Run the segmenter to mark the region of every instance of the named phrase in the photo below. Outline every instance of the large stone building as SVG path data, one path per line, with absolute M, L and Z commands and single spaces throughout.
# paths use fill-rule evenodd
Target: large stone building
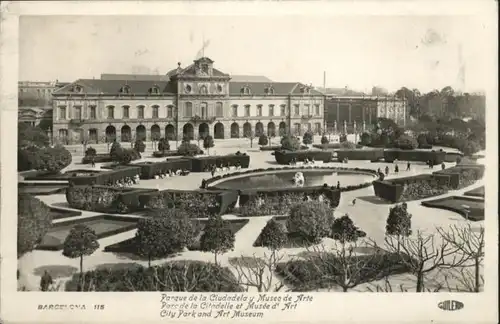
M 61 88 L 53 93 L 53 127 L 55 140 L 65 143 L 78 143 L 85 139 L 91 143 L 109 141 L 115 138 L 123 142 L 138 139 L 148 140 L 163 137 L 173 140 L 188 136 L 194 139 L 209 134 L 217 138 L 236 138 L 250 135 L 269 134 L 277 135 L 288 130 L 296 134 L 301 134 L 309 129 L 316 133 L 320 133 L 323 125 L 324 95 L 301 82 L 234 82 L 231 76 L 216 69 L 211 59 L 204 57 L 184 68 L 179 63 L 177 68 L 162 76 L 118 75 L 104 75 L 99 79 L 80 79 Z
M 394 120 L 399 125 L 404 126 L 408 117 L 407 106 L 407 101 L 387 96 L 327 96 L 325 103 L 325 127 L 330 131 L 354 133 L 355 129 L 358 132 L 368 129 L 377 118 L 386 118 Z

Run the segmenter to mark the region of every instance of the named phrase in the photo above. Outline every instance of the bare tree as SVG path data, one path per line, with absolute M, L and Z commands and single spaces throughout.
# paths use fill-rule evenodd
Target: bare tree
M 462 269 L 457 270 L 452 275 L 455 279 L 469 291 L 474 292 L 479 292 L 484 280 L 480 274 L 482 264 L 483 266 L 485 252 L 484 227 L 480 226 L 477 231 L 473 229 L 471 225 L 469 224 L 464 227 L 459 227 L 455 225 L 451 226 L 449 231 L 446 231 L 441 228 L 437 229 L 443 240 L 458 250 L 457 252 L 461 254 L 468 259 L 472 261 L 474 270 Z
M 272 250 L 271 253 L 264 253 L 263 259 L 254 255 L 250 257 L 243 256 L 231 259 L 231 264 L 236 274 L 237 280 L 240 285 L 247 287 L 247 291 L 251 287 L 255 288 L 259 292 L 279 292 L 284 287 L 284 283 L 274 275 L 277 264 L 283 260 L 284 256 L 279 254 L 276 250 Z
M 408 268 L 410 273 L 414 275 L 417 279 L 416 292 L 423 292 L 425 288 L 425 275 L 435 270 L 446 268 L 455 268 L 463 266 L 469 260 L 468 256 L 459 253 L 459 248 L 451 244 L 445 240 L 437 241 L 440 238 L 433 234 L 425 234 L 421 231 L 417 231 L 414 236 L 394 236 L 390 235 L 385 237 L 385 247 L 388 252 L 397 253 L 401 256 L 401 260 Z

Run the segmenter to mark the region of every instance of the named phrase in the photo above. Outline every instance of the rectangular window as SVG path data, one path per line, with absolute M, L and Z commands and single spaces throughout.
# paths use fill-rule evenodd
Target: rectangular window
M 303 115 L 307 116 L 311 115 L 310 110 L 310 106 L 309 104 L 305 104 L 303 110 Z
M 274 116 L 274 105 L 269 105 L 269 116 Z
M 202 102 L 200 107 L 201 113 L 201 117 L 204 118 L 208 118 L 208 104 L 206 102 Z
M 124 106 L 123 109 L 123 118 L 127 119 L 128 117 L 129 119 L 129 108 L 128 106 Z
M 281 110 L 280 115 L 282 116 L 286 116 L 286 105 L 281 105 Z
M 159 118 L 159 107 L 157 106 L 153 106 L 152 109 L 152 118 Z
M 234 117 L 238 117 L 238 107 L 237 105 L 233 105 L 232 108 L 232 116 Z
M 112 106 L 108 107 L 108 111 L 107 118 L 110 119 L 114 119 L 114 108 L 115 107 Z
M 144 107 L 140 106 L 142 107 L 138 107 L 138 119 L 144 119 Z
M 320 116 L 320 106 L 321 105 L 317 104 L 315 106 L 315 114 L 316 116 Z
M 173 107 L 171 106 L 167 106 L 167 118 L 173 118 Z
M 184 113 L 185 117 L 192 117 L 192 103 L 190 102 L 186 102 L 185 105 L 185 111 Z
M 96 106 L 90 106 L 90 119 L 96 119 Z
M 59 119 L 66 119 L 66 108 L 65 106 L 61 106 L 60 108 L 59 106 Z
M 224 117 L 223 108 L 223 104 L 221 102 L 217 102 L 216 105 L 216 117 Z
M 257 105 L 257 116 L 262 116 L 262 105 Z
M 80 106 L 74 106 L 73 109 L 73 118 L 76 119 L 82 119 L 82 107 Z
M 296 104 L 294 106 L 294 114 L 295 116 L 299 116 L 300 114 L 300 105 Z
M 249 117 L 250 115 L 250 105 L 245 105 L 245 117 Z

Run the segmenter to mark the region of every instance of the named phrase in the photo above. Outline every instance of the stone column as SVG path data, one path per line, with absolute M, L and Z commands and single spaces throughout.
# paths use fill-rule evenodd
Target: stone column
M 340 103 L 337 98 L 337 108 L 336 106 L 337 110 L 336 120 L 339 124 L 340 122 Z
M 348 107 L 349 111 L 349 124 L 351 124 L 352 120 L 351 121 L 352 109 L 352 100 L 350 100 L 349 103 Z

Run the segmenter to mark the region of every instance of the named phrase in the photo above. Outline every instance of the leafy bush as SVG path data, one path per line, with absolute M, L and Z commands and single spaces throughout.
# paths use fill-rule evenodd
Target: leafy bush
M 411 220 L 412 214 L 408 213 L 407 206 L 404 202 L 403 204 L 399 204 L 391 208 L 387 219 L 386 230 L 386 235 L 408 236 L 412 234 L 411 224 Z
M 394 146 L 401 149 L 406 150 L 410 150 L 414 149 L 418 147 L 418 143 L 417 142 L 413 137 L 407 135 L 403 135 L 401 136 L 395 140 Z
M 239 166 L 242 168 L 248 168 L 250 161 L 250 156 L 244 153 L 242 154 L 237 152 L 236 154 L 230 154 L 221 156 L 217 156 L 195 157 L 191 158 L 191 172 L 205 172 L 209 171 L 213 166 L 218 167 Z
M 134 149 L 125 149 L 121 148 L 116 152 L 115 156 L 116 160 L 115 161 L 123 165 L 128 165 L 131 161 L 136 160 L 141 158 L 140 153 Z
M 175 172 L 178 170 L 192 170 L 192 163 L 191 159 L 180 158 L 182 159 L 172 159 L 164 161 L 158 162 L 140 162 L 133 165 L 141 168 L 140 175 L 140 179 L 153 179 L 155 176 L 169 173 L 169 171 Z
M 294 158 L 296 162 L 301 161 L 305 161 L 306 159 L 311 160 L 313 159 L 317 161 L 322 161 L 325 163 L 332 162 L 333 152 L 329 151 L 311 151 L 313 150 L 289 151 L 281 150 L 275 152 L 275 159 L 278 164 L 290 164 Z
M 277 250 L 283 247 L 287 241 L 287 234 L 285 229 L 282 223 L 278 222 L 273 218 L 267 222 L 265 227 L 262 230 L 259 236 L 256 241 L 256 246 L 263 246 L 268 248 L 272 250 Z
M 170 150 L 170 145 L 167 138 L 160 138 L 158 142 L 158 151 L 163 152 Z
M 72 158 L 71 153 L 62 146 L 57 146 L 53 148 L 49 147 L 42 148 L 37 150 L 34 157 L 33 166 L 36 170 L 45 171 L 52 173 L 56 173 L 63 169 L 71 164 Z
M 298 138 L 294 136 L 289 135 L 285 135 L 281 140 L 281 145 L 283 150 L 294 151 L 296 151 L 300 149 L 300 142 Z
M 220 216 L 214 216 L 210 217 L 204 228 L 203 233 L 200 239 L 200 247 L 202 251 L 210 252 L 214 253 L 215 258 L 215 262 L 217 265 L 217 255 L 226 253 L 228 251 L 233 249 L 235 240 L 235 234 L 232 232 L 228 222 L 224 221 Z
M 349 242 L 354 242 L 358 240 L 358 238 L 364 236 L 362 233 L 364 233 L 357 228 L 347 214 L 341 217 L 334 220 L 331 229 L 331 234 L 332 238 L 342 243 L 343 244 Z
M 268 145 L 269 141 L 267 136 L 265 135 L 261 135 L 259 138 L 258 145 L 264 146 Z
M 329 144 L 329 141 L 327 136 L 323 135 L 321 138 L 321 144 Z
M 136 140 L 134 144 L 134 148 L 137 152 L 142 153 L 145 151 L 146 147 L 145 143 L 141 140 Z
M 177 150 L 179 154 L 179 155 L 186 156 L 194 156 L 202 153 L 201 149 L 195 144 L 193 144 L 188 142 L 184 142 L 180 144 Z
M 18 171 L 25 171 L 32 170 L 35 168 L 36 162 L 36 157 L 38 149 L 38 148 L 34 146 L 30 146 L 32 147 L 20 148 L 19 147 L 17 157 L 18 165 Z
M 79 224 L 71 229 L 63 244 L 63 255 L 69 258 L 80 258 L 80 273 L 83 273 L 83 257 L 93 254 L 99 247 L 98 239 L 96 233 L 92 229 L 87 226 L 82 224 Z
M 423 146 L 428 145 L 427 139 L 427 135 L 422 133 L 417 136 L 417 142 L 419 147 Z
M 97 153 L 96 149 L 90 146 L 90 147 L 87 148 L 85 152 L 85 156 L 91 157 L 92 155 L 94 158 L 97 154 Z
M 306 131 L 303 136 L 303 144 L 308 145 L 312 144 L 313 142 L 313 133 L 310 131 Z
M 214 140 L 212 136 L 210 135 L 208 135 L 203 138 L 203 147 L 208 150 L 206 151 L 209 153 L 210 148 L 214 147 Z
M 465 142 L 460 149 L 464 154 L 466 156 L 470 156 L 480 151 L 481 149 L 481 147 L 479 143 L 471 141 L 465 141 Z
M 366 146 L 370 146 L 372 142 L 372 138 L 370 134 L 366 132 L 363 132 L 360 138 L 360 144 Z
M 38 199 L 31 196 L 32 195 L 18 194 L 18 212 L 17 235 L 17 254 L 18 258 L 24 254 L 34 249 L 41 241 L 47 232 L 51 228 L 52 220 L 52 215 L 48 206 L 47 206 Z
M 243 288 L 238 283 L 231 271 L 227 268 L 211 263 L 199 261 L 175 261 L 162 264 L 164 265 L 147 268 L 138 265 L 130 268 L 112 269 L 107 268 L 85 272 L 83 285 L 79 288 L 79 275 L 74 275 L 66 284 L 65 291 L 93 291 L 112 292 L 116 291 L 125 292 L 145 291 L 184 292 L 242 292 Z
M 356 149 L 357 145 L 354 143 L 349 141 L 345 141 L 340 143 L 341 148 L 346 149 Z
M 149 266 L 152 259 L 164 258 L 173 253 L 178 252 L 193 243 L 198 234 L 198 230 L 186 213 L 167 209 L 158 212 L 153 218 L 140 219 L 137 224 L 137 230 L 135 238 L 138 254 L 148 258 Z
M 18 136 L 18 149 L 24 149 L 30 147 L 40 148 L 48 146 L 50 142 L 47 133 L 42 129 L 38 126 L 34 127 L 27 123 L 19 122 L 17 126 Z
M 347 135 L 345 134 L 341 134 L 339 137 L 339 141 L 340 143 L 348 141 L 347 140 Z
M 297 234 L 299 236 L 312 243 L 318 243 L 324 237 L 328 236 L 329 232 L 329 226 L 333 217 L 333 211 L 328 205 L 322 202 L 310 201 L 306 201 L 295 205 L 291 208 L 288 220 L 287 221 L 287 229 L 289 233 Z
M 112 144 L 109 153 L 114 162 L 118 160 L 117 155 L 122 148 L 120 143 L 115 140 Z

